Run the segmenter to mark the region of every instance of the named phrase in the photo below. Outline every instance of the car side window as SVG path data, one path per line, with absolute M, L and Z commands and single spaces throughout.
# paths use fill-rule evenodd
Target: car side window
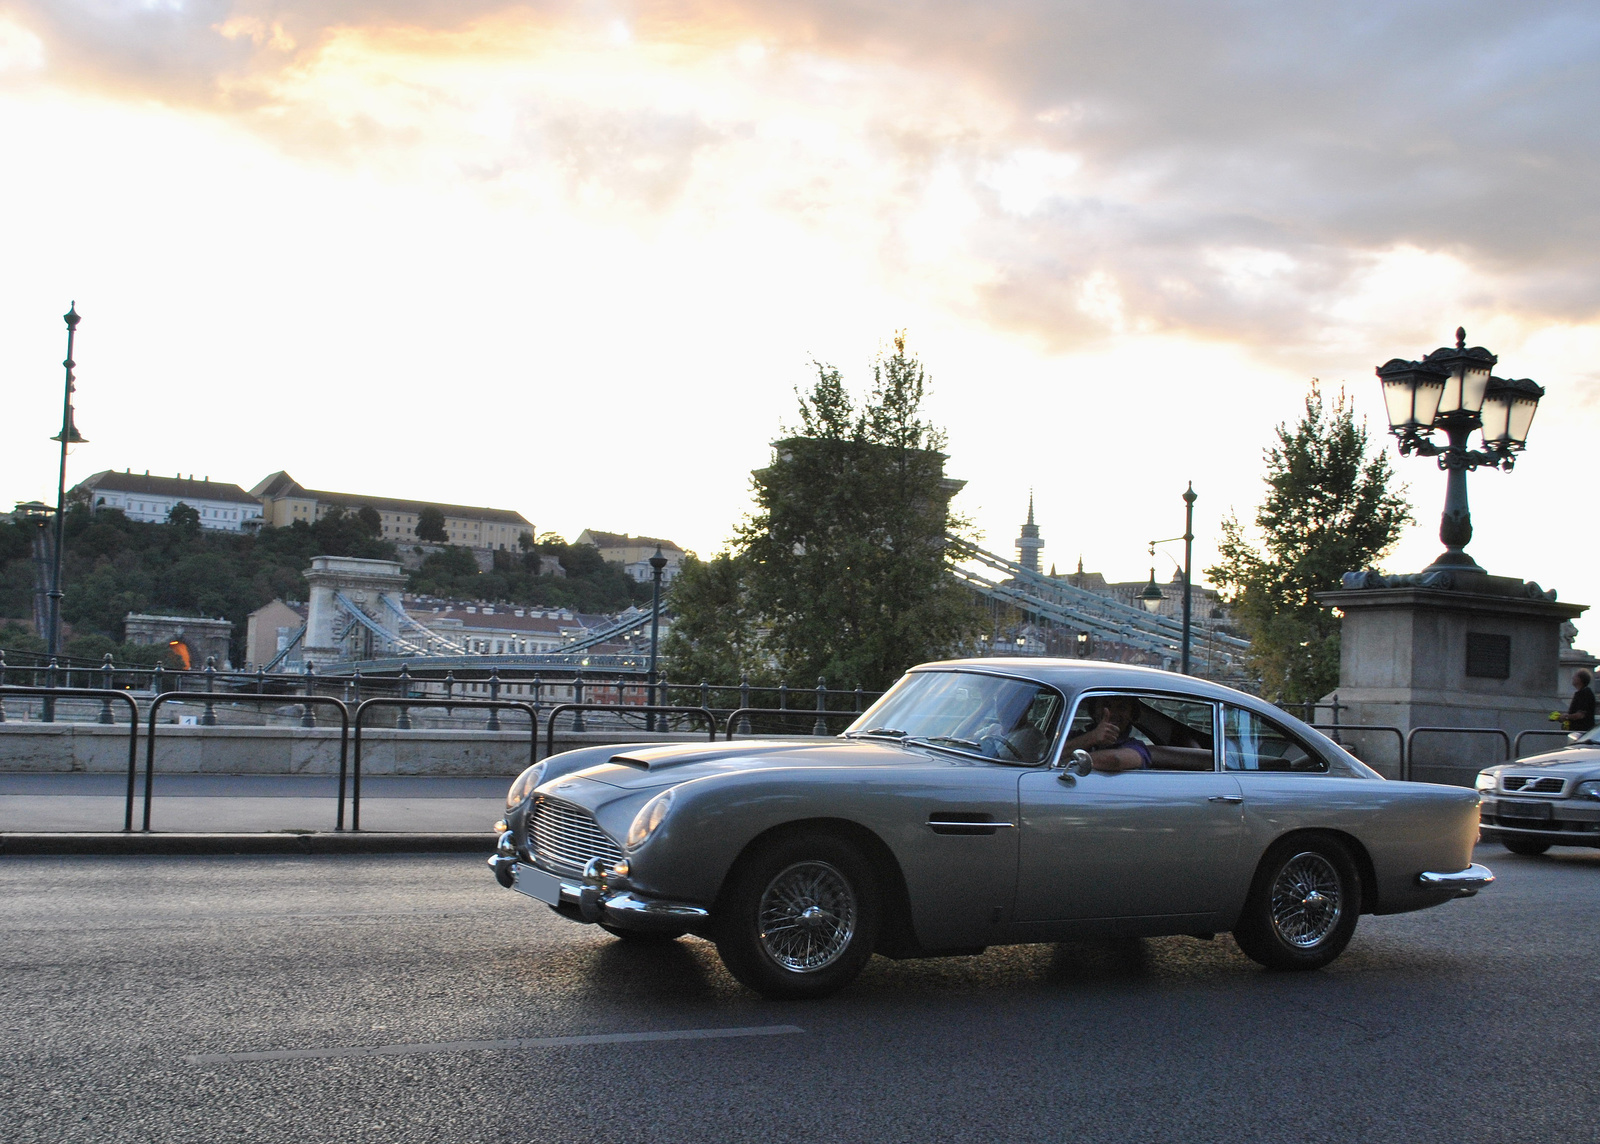
M 1224 707 L 1224 754 L 1225 770 L 1234 771 L 1288 772 L 1297 773 L 1328 773 L 1328 763 L 1277 724 L 1253 712 L 1229 705 Z
M 1093 754 L 1097 750 L 1132 750 L 1144 760 L 1142 770 L 1210 771 L 1215 769 L 1214 728 L 1214 706 L 1209 702 L 1154 695 L 1114 694 L 1088 695 L 1078 704 L 1065 748 L 1083 747 Z M 1114 730 L 1100 730 L 1107 723 Z

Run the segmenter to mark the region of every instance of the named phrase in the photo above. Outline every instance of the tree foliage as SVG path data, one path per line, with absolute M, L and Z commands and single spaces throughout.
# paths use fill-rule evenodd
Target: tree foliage
M 947 575 L 944 558 L 945 535 L 968 527 L 949 507 L 953 489 L 944 480 L 944 434 L 922 416 L 927 384 L 924 368 L 898 336 L 891 354 L 879 355 L 869 393 L 858 408 L 836 368 L 820 363 L 810 393 L 799 394 L 799 429 L 777 443 L 773 465 L 754 474 L 755 512 L 736 530 L 736 551 L 700 567 L 687 585 L 674 585 L 673 605 L 682 636 L 671 642 L 672 674 L 731 684 L 757 660 L 791 681 L 825 677 L 830 686 L 884 689 L 910 665 L 945 655 L 976 633 L 980 620 L 971 596 Z
M 445 518 L 441 510 L 433 506 L 425 506 L 419 511 L 415 534 L 420 541 L 443 543 L 448 539 Z
M 1371 567 L 1391 550 L 1412 518 L 1403 490 L 1392 489 L 1393 471 L 1383 452 L 1368 457 L 1369 434 L 1342 392 L 1330 404 L 1313 383 L 1299 423 L 1278 425 L 1275 444 L 1265 451 L 1267 494 L 1254 515 L 1262 544 L 1254 545 L 1235 514 L 1223 521 L 1219 563 L 1206 571 L 1252 642 L 1249 665 L 1261 677 L 1264 696 L 1288 703 L 1320 698 L 1338 685 L 1339 620 L 1315 601 L 1315 594 L 1338 587 L 1343 572 Z

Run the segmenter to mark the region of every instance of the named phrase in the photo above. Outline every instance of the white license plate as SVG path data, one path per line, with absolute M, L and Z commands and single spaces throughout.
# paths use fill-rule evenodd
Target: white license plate
M 514 869 L 514 889 L 549 905 L 559 905 L 561 901 L 561 883 L 559 878 L 535 867 L 519 864 Z

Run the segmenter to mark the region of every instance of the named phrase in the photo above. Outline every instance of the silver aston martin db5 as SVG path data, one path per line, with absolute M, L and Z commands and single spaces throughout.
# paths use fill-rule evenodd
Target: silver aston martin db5
M 492 868 L 498 880 L 576 922 L 597 924 L 621 939 L 665 941 L 693 933 L 712 940 L 735 978 L 770 997 L 818 997 L 847 985 L 874 952 L 897 958 L 977 953 L 989 945 L 1063 940 L 1094 935 L 1233 934 L 1246 955 L 1271 968 L 1315 970 L 1340 955 L 1362 913 L 1387 914 L 1423 909 L 1478 892 L 1494 876 L 1470 859 L 1479 828 L 1477 791 L 1385 780 L 1319 732 L 1255 698 L 1216 684 L 1156 670 L 1071 660 L 983 659 L 926 664 L 911 671 L 838 737 L 578 749 L 540 761 L 512 783 Z

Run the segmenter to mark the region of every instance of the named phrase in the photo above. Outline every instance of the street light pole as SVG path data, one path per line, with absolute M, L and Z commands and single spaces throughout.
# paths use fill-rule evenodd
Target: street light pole
M 652 609 L 648 674 L 648 688 L 649 704 L 653 707 L 657 705 L 657 664 L 659 640 L 660 599 L 663 572 L 668 562 L 658 544 L 655 554 L 648 560 L 652 570 Z M 647 715 L 647 729 L 656 730 L 656 720 L 653 712 Z
M 1181 670 L 1184 675 L 1190 675 L 1192 635 L 1192 577 L 1193 507 L 1197 497 L 1191 482 L 1182 497 L 1186 505 L 1185 532 L 1179 537 L 1149 541 L 1149 551 L 1154 557 L 1155 545 L 1183 540 L 1185 547 L 1185 555 L 1182 570 L 1183 599 L 1182 608 Z M 1150 582 L 1138 597 L 1150 612 L 1159 610 L 1164 597 L 1156 583 L 1152 566 Z
M 64 392 L 62 429 L 57 439 L 60 445 L 52 575 L 49 593 L 49 631 L 47 637 L 48 655 L 53 659 L 58 656 L 60 649 L 60 604 L 62 597 L 61 578 L 64 535 L 64 505 L 66 465 L 69 445 L 84 442 L 75 429 L 73 417 L 72 396 L 75 387 L 73 351 L 76 328 L 80 320 L 73 302 L 64 318 L 68 331 Z

